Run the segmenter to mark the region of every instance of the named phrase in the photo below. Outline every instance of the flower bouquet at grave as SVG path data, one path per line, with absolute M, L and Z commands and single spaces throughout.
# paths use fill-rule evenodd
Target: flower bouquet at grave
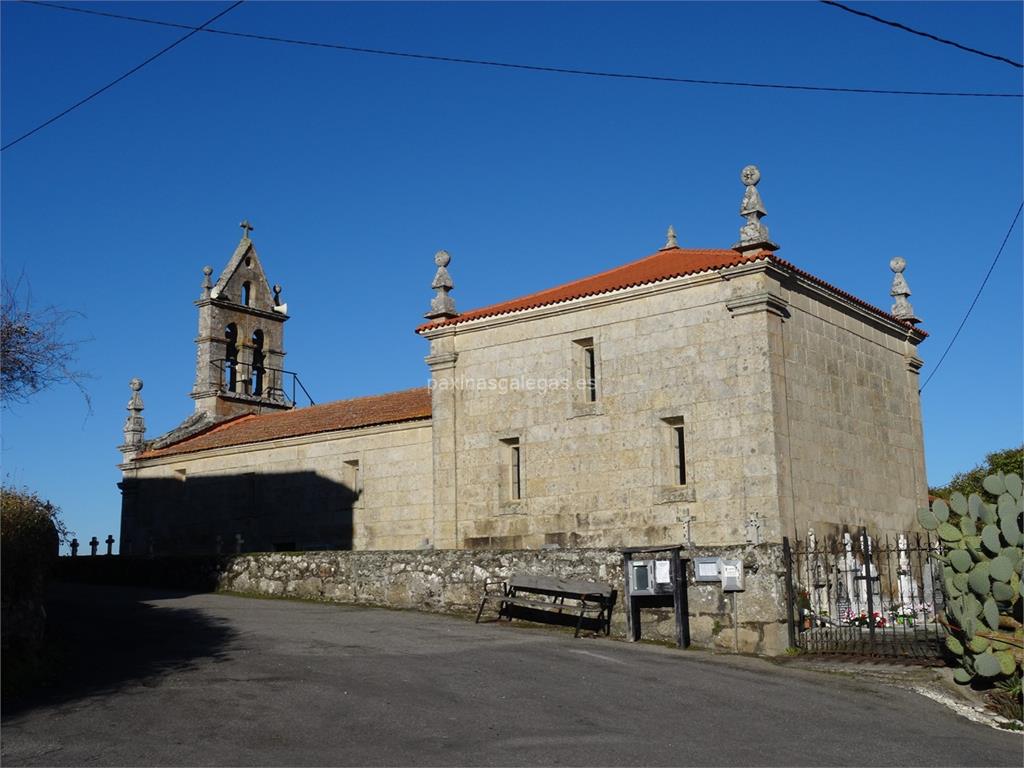
M 919 617 L 922 622 L 927 622 L 928 618 L 932 612 L 932 607 L 930 603 L 922 602 L 911 601 L 898 604 L 894 603 L 889 610 L 890 621 L 895 624 L 905 626 L 913 626 L 918 620 Z
M 851 609 L 847 609 L 845 617 L 846 625 L 858 627 L 868 627 L 883 628 L 887 626 L 887 619 L 881 616 L 879 611 L 875 611 L 869 616 L 866 611 L 855 612 Z

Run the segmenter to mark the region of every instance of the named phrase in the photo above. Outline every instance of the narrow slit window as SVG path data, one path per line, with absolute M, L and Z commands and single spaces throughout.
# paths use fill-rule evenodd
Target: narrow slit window
M 596 346 L 592 337 L 573 340 L 573 374 L 576 392 L 574 398 L 576 405 L 587 405 L 596 403 L 599 397 Z
M 596 364 L 595 351 L 593 345 L 583 347 L 587 398 L 588 402 L 596 402 L 597 398 Z
M 521 449 L 518 443 L 510 446 L 511 472 L 511 498 L 514 500 L 520 500 L 522 496 L 521 490 Z
M 346 483 L 354 496 L 357 497 L 362 493 L 362 476 L 359 459 L 345 461 L 346 468 L 345 477 Z
M 519 438 L 502 439 L 505 453 L 503 462 L 507 480 L 502 483 L 505 487 L 503 494 L 505 499 L 509 501 L 518 501 L 523 497 L 522 474 L 522 459 Z
M 674 472 L 676 485 L 686 485 L 687 479 L 686 475 L 685 454 L 685 442 L 684 429 L 682 425 L 672 427 L 672 439 L 673 443 L 672 448 L 674 464 Z
M 248 281 L 242 284 L 242 304 L 245 306 L 250 306 L 251 296 L 251 285 Z

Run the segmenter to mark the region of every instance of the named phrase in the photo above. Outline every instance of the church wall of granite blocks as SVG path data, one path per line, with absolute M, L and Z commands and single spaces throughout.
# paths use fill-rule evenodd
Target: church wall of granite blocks
M 575 311 L 562 306 L 535 319 L 483 324 L 479 329 L 463 329 L 451 339 L 459 356 L 455 369 L 443 372 L 458 386 L 464 380 L 566 382 L 568 387 L 514 391 L 462 388 L 455 391 L 454 443 L 457 447 L 457 546 L 539 547 L 545 544 L 584 546 L 663 544 L 687 540 L 686 517 L 694 540 L 704 544 L 743 541 L 743 517 L 755 511 L 767 516 L 778 506 L 770 425 L 772 402 L 767 366 L 767 339 L 731 317 L 724 304 L 726 286 L 719 280 L 698 279 L 629 292 Z M 593 339 L 597 371 L 597 399 L 589 403 L 574 360 L 580 339 Z M 687 484 L 679 486 L 666 456 L 671 427 L 664 419 L 681 419 L 685 437 Z M 513 502 L 508 494 L 506 442 L 518 438 L 521 448 L 522 499 Z M 742 453 L 761 450 L 765 461 L 751 463 Z M 450 394 L 436 386 L 434 406 Z M 435 440 L 442 428 L 435 418 Z
M 683 278 L 509 318 L 498 317 L 431 332 L 434 369 L 435 543 L 440 547 L 626 546 L 691 542 L 701 545 L 731 545 L 748 541 L 781 542 L 782 535 L 856 524 L 884 532 L 905 529 L 925 491 L 914 348 L 902 330 L 851 303 L 827 303 L 821 293 L 766 265 Z M 597 396 L 591 403 L 579 382 L 579 343 L 594 345 Z M 681 428 L 685 445 L 686 483 L 678 483 L 673 430 Z M 521 499 L 510 493 L 510 444 L 518 447 Z M 569 381 L 568 389 L 550 386 L 551 382 Z
M 886 324 L 865 316 L 858 316 L 796 288 L 786 291 L 789 316 L 772 334 L 773 366 L 783 374 L 775 378 L 786 401 L 778 406 L 777 431 L 785 448 L 779 470 L 783 506 L 791 498 L 793 524 L 787 527 L 799 536 L 813 528 L 820 533 L 842 526 L 866 526 L 877 536 L 913 529 L 915 512 L 927 497 L 918 373 L 921 363 L 912 344 Z
M 262 551 L 277 549 L 415 549 L 432 535 L 430 422 L 414 422 L 330 434 L 317 434 L 146 460 L 145 472 L 124 481 L 121 553 L 147 554 L 151 542 L 155 553 Z

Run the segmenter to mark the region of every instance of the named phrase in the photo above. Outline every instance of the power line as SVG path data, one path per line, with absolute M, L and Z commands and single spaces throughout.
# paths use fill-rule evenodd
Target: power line
M 114 86 L 182 43 L 196 33 L 242 4 L 245 0 L 238 0 L 230 6 L 217 14 L 198 27 L 191 28 L 190 32 L 145 60 L 106 85 L 98 89 L 79 101 L 10 142 L 0 147 L 0 151 L 6 150 L 58 120 Z
M 964 51 L 1009 64 L 1020 69 L 1024 69 L 1024 64 L 1002 56 L 985 52 L 932 34 L 914 29 L 898 22 L 891 21 L 850 7 L 833 0 L 819 0 L 824 4 L 831 6 L 849 13 L 863 17 L 937 42 L 951 46 Z
M 201 29 L 206 33 L 287 44 L 393 57 L 510 69 L 628 80 L 635 80 L 686 84 L 820 92 L 948 97 L 1024 98 L 1022 93 L 932 91 L 837 87 L 700 79 L 591 70 L 496 61 L 369 48 L 216 29 Z M 27 4 L 67 11 L 150 24 L 199 31 L 198 28 L 176 23 L 80 8 L 35 0 L 21 0 Z
M 920 388 L 921 393 L 935 374 L 936 374 L 964 326 L 976 304 L 996 264 L 1000 257 L 1011 234 L 1024 208 L 1024 202 L 1019 207 L 1002 243 L 964 317 L 943 353 L 935 367 Z

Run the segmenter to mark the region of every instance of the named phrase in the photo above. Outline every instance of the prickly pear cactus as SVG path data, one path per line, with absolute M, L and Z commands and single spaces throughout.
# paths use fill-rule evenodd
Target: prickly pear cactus
M 944 552 L 935 556 L 944 566 L 946 646 L 960 661 L 954 678 L 963 685 L 976 680 L 1019 676 L 1024 658 L 1024 630 L 1022 626 L 1021 580 L 1024 573 L 1022 518 L 1024 510 L 1020 475 L 998 473 L 984 478 L 983 487 L 997 501 L 989 502 L 974 493 L 968 498 L 957 492 L 947 501 L 935 500 L 928 509 L 919 509 L 918 520 L 925 529 L 935 532 L 942 541 Z

